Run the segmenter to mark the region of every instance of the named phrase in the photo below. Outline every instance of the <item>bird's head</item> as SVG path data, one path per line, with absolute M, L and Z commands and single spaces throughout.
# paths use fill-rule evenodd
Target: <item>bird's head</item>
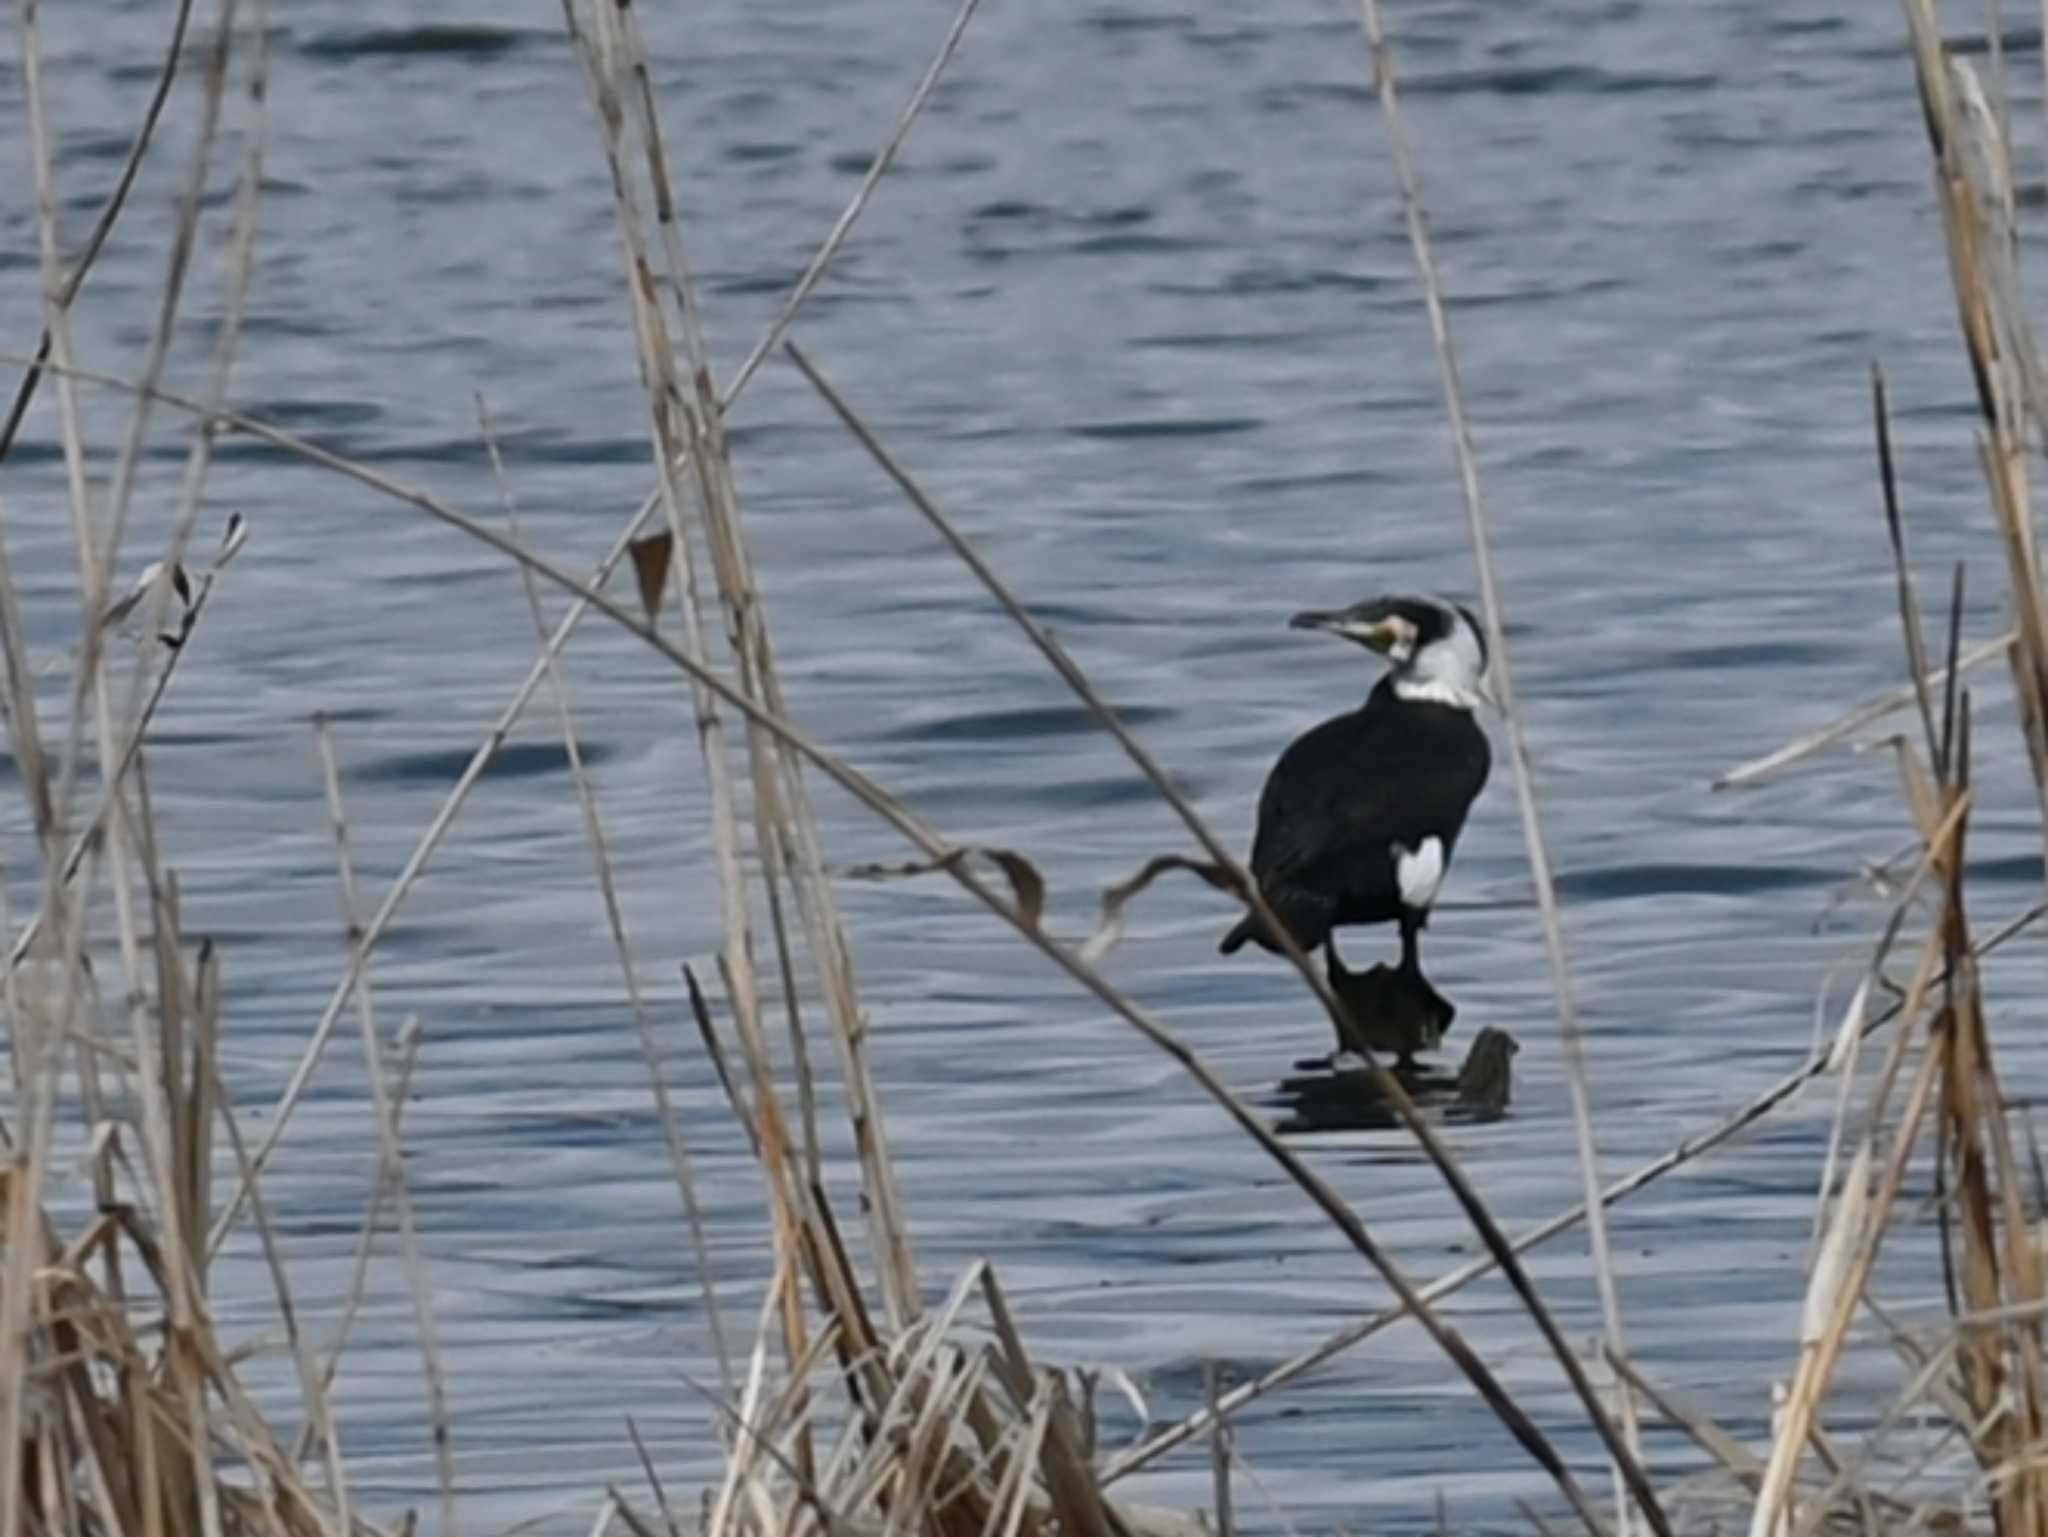
M 1320 630 L 1352 640 L 1389 658 L 1395 691 L 1406 699 L 1428 700 L 1470 708 L 1483 697 L 1480 684 L 1489 660 L 1484 632 L 1476 616 L 1466 607 L 1432 596 L 1398 595 L 1373 598 L 1339 611 L 1297 613 L 1290 621 L 1292 628 Z

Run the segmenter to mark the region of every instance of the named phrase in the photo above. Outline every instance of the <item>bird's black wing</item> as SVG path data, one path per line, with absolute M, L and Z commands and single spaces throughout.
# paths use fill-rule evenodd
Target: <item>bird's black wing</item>
M 1263 886 L 1271 887 L 1397 818 L 1393 786 L 1374 769 L 1390 743 L 1366 710 L 1325 721 L 1292 742 L 1276 762 L 1261 795 L 1251 868 Z
M 1485 736 L 1465 711 L 1393 711 L 1368 707 L 1324 722 L 1294 741 L 1278 759 L 1262 793 L 1251 867 L 1263 885 L 1280 884 L 1312 865 L 1345 860 L 1364 848 L 1380 851 L 1391 842 L 1413 847 L 1433 834 L 1454 842 L 1470 804 L 1488 777 L 1490 754 Z M 1432 771 L 1420 774 L 1410 766 L 1418 761 L 1429 763 Z

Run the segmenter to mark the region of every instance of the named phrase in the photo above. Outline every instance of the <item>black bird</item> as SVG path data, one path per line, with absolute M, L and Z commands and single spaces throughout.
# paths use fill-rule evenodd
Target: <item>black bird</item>
M 1297 613 L 1291 626 L 1332 632 L 1386 656 L 1393 665 L 1359 709 L 1323 722 L 1292 742 L 1276 762 L 1262 793 L 1250 868 L 1268 904 L 1304 950 L 1326 947 L 1333 985 L 1350 980 L 1337 958 L 1331 930 L 1344 925 L 1398 922 L 1402 948 L 1398 979 L 1419 985 L 1432 1013 L 1450 1013 L 1420 974 L 1417 939 L 1441 886 L 1469 807 L 1489 776 L 1490 746 L 1473 716 L 1487 659 L 1482 629 L 1469 609 L 1429 596 L 1378 597 L 1337 613 Z M 1250 913 L 1221 942 L 1226 955 L 1251 940 L 1274 952 L 1280 947 Z

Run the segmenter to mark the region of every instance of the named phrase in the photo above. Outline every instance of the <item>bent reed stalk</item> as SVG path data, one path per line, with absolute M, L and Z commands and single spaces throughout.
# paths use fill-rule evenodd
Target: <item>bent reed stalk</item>
M 351 1488 L 346 1435 L 331 1403 L 381 1212 L 397 1214 L 430 1423 L 441 1531 L 461 1526 L 466 1441 L 451 1392 L 404 1161 L 404 1106 L 430 1041 L 415 1023 L 390 1038 L 376 1019 L 372 958 L 472 791 L 544 683 L 679 1197 L 720 1379 L 703 1394 L 718 1439 L 719 1474 L 693 1516 L 628 1420 L 647 1496 L 590 1491 L 593 1537 L 1195 1537 L 1198 1518 L 1135 1503 L 1127 1477 L 1207 1435 L 1215 1518 L 1226 1532 L 1250 1516 L 1229 1477 L 1256 1477 L 1257 1439 L 1232 1417 L 1402 1318 L 1413 1316 L 1506 1432 L 1491 1450 L 1531 1456 L 1588 1533 L 1608 1531 L 1558 1440 L 1556 1415 L 1538 1420 L 1437 1306 L 1490 1268 L 1512 1282 L 1535 1336 L 1555 1356 L 1628 1498 L 1616 1500 L 1620 1529 L 1636 1517 L 1663 1535 L 1744 1522 L 1755 1537 L 1795 1537 L 1849 1523 L 1885 1535 L 1968 1526 L 1981 1499 L 2001 1534 L 2048 1533 L 2041 1320 L 2047 1301 L 2027 1186 L 1997 1069 L 1979 960 L 2027 933 L 2041 906 L 1984 939 L 1972 934 L 1963 860 L 1985 745 L 1961 679 L 1983 659 L 2008 655 L 2022 703 L 2020 740 L 2048 798 L 2048 639 L 2031 518 L 2028 440 L 2048 431 L 2013 259 L 2016 231 L 2002 106 L 1941 46 L 1927 0 L 1906 0 L 1961 326 L 1980 400 L 1982 457 L 2017 620 L 2013 630 L 1965 648 L 1953 601 L 1945 649 L 1929 646 L 1909 560 L 1883 385 L 1874 392 L 1878 475 L 1909 681 L 1887 707 L 1916 708 L 1920 740 L 1896 744 L 1915 862 L 1833 1038 L 1768 1092 L 1666 1155 L 1605 1184 L 1534 787 L 1507 689 L 1521 803 L 1573 1091 L 1585 1200 L 1512 1239 L 1444 1143 L 1377 1063 L 1390 1100 L 1486 1245 L 1484 1257 L 1428 1283 L 1167 1022 L 1110 981 L 1100 967 L 1116 914 L 1088 945 L 1045 928 L 1046 882 L 1027 850 L 983 849 L 948 838 L 791 717 L 762 603 L 725 418 L 763 364 L 784 355 L 1124 751 L 1193 846 L 1151 862 L 1117 907 L 1163 868 L 1192 869 L 1256 907 L 1263 901 L 1227 848 L 1072 659 L 789 336 L 963 43 L 977 1 L 963 0 L 848 204 L 780 309 L 723 389 L 706 346 L 658 100 L 636 10 L 565 0 L 565 17 L 609 178 L 655 486 L 585 580 L 527 546 L 516 528 L 229 407 L 263 168 L 263 7 L 219 0 L 161 308 L 132 380 L 81 367 L 69 340 L 84 281 L 153 136 L 192 7 L 179 6 L 169 60 L 85 255 L 62 263 L 37 0 L 18 11 L 46 302 L 42 340 L 21 355 L 23 400 L 47 379 L 58 408 L 78 562 L 70 716 L 53 762 L 25 641 L 23 602 L 0 523 L 0 706 L 31 815 L 40 901 L 15 915 L 0 880 L 13 1097 L 0 1121 L 0 1537 L 352 1537 L 382 1530 Z M 1310 1351 L 1226 1391 L 1213 1372 L 1204 1402 L 1114 1455 L 1098 1444 L 1103 1379 L 1034 1360 L 995 1270 L 970 1264 L 939 1296 L 917 1265 L 850 940 L 825 860 L 827 828 L 810 798 L 824 774 L 1112 1014 L 1168 1056 L 1373 1269 L 1396 1297 Z M 349 944 L 334 990 L 259 1139 L 248 1137 L 220 1078 L 223 956 L 189 937 L 150 801 L 151 729 L 176 712 L 179 663 L 204 668 L 206 595 L 251 531 L 227 531 L 195 588 L 185 569 L 216 434 L 245 434 L 504 554 L 523 582 L 539 655 L 381 899 L 358 889 L 338 756 L 347 749 L 324 722 L 316 730 Z M 716 1000 L 686 975 L 694 1025 L 758 1164 L 773 1253 L 758 1298 L 714 1289 L 683 1116 L 663 1076 L 682 1021 L 663 1020 L 632 959 L 604 830 L 601 785 L 580 754 L 564 651 L 588 615 L 634 635 L 675 670 L 677 720 L 693 722 L 708 790 L 723 919 Z M 1817 1247 L 1784 1400 L 1766 1445 L 1744 1444 L 1628 1352 L 1598 1215 L 1836 1074 L 1843 1088 L 1822 1172 Z M 289 1280 L 265 1175 L 287 1148 L 293 1113 L 350 1003 L 356 1005 L 375 1156 L 339 1338 L 306 1317 Z M 1490 543 L 1447 321 L 1397 97 L 1393 55 L 1374 0 L 1364 1 L 1375 78 L 1442 367 L 1494 654 L 1505 657 Z M 165 365 L 208 209 L 196 190 L 226 128 L 246 122 L 249 146 L 230 213 L 227 323 L 202 396 L 165 388 Z M 1878 1260 L 1910 1213 L 1901 1197 L 1925 1127 L 1933 1126 L 1951 1330 L 1933 1341 L 1904 1330 L 1872 1290 Z M 260 1245 L 302 1419 L 279 1429 L 243 1382 L 243 1347 L 214 1324 L 212 1260 L 229 1234 L 247 1230 Z M 110 605 L 142 448 L 161 407 L 196 426 L 159 578 Z M 1517 1258 L 1590 1218 L 1605 1338 L 1596 1356 L 1619 1385 L 1619 1424 Z M 865 1245 L 851 1243 L 831 1190 L 811 1037 L 820 1020 L 846 1093 Z M 1859 1320 L 1875 1323 L 1910 1379 L 1891 1403 L 1843 1405 L 1836 1382 Z M 82 391 L 107 387 L 130 408 L 105 505 L 85 475 Z M 1661 1474 L 1640 1443 L 1635 1398 L 1707 1456 L 1710 1471 Z M 1968 1448 L 1975 1477 L 1943 1481 L 1920 1468 L 1928 1425 Z M 61 1149 L 79 1143 L 95 1200 L 74 1219 L 51 1180 Z M 1737 773 L 1743 783 L 1875 723 L 1879 706 Z M 81 794 L 81 753 L 97 751 L 102 786 L 90 807 Z M 637 608 L 609 580 L 624 557 L 642 579 Z M 1301 955 L 1290 956 L 1325 1009 L 1342 1012 Z M 486 419 L 480 451 L 513 501 Z M 539 588 L 570 598 L 550 630 Z

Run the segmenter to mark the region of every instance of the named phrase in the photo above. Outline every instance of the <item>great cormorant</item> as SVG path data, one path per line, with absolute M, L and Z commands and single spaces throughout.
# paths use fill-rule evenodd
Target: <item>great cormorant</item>
M 1326 947 L 1333 986 L 1353 980 L 1337 959 L 1331 930 L 1345 924 L 1399 923 L 1402 961 L 1392 980 L 1419 985 L 1423 1017 L 1450 1012 L 1419 972 L 1418 937 L 1441 886 L 1469 807 L 1488 777 L 1491 749 L 1473 716 L 1487 659 L 1483 630 L 1469 609 L 1431 596 L 1377 597 L 1339 612 L 1297 613 L 1291 626 L 1332 632 L 1386 656 L 1393 665 L 1359 709 L 1323 722 L 1292 742 L 1277 760 L 1262 792 L 1250 868 L 1268 904 L 1305 950 Z M 1274 952 L 1280 947 L 1249 913 L 1220 943 L 1229 954 L 1249 939 Z M 1433 1044 L 1424 1038 L 1393 1043 L 1404 1060 L 1415 1047 Z

